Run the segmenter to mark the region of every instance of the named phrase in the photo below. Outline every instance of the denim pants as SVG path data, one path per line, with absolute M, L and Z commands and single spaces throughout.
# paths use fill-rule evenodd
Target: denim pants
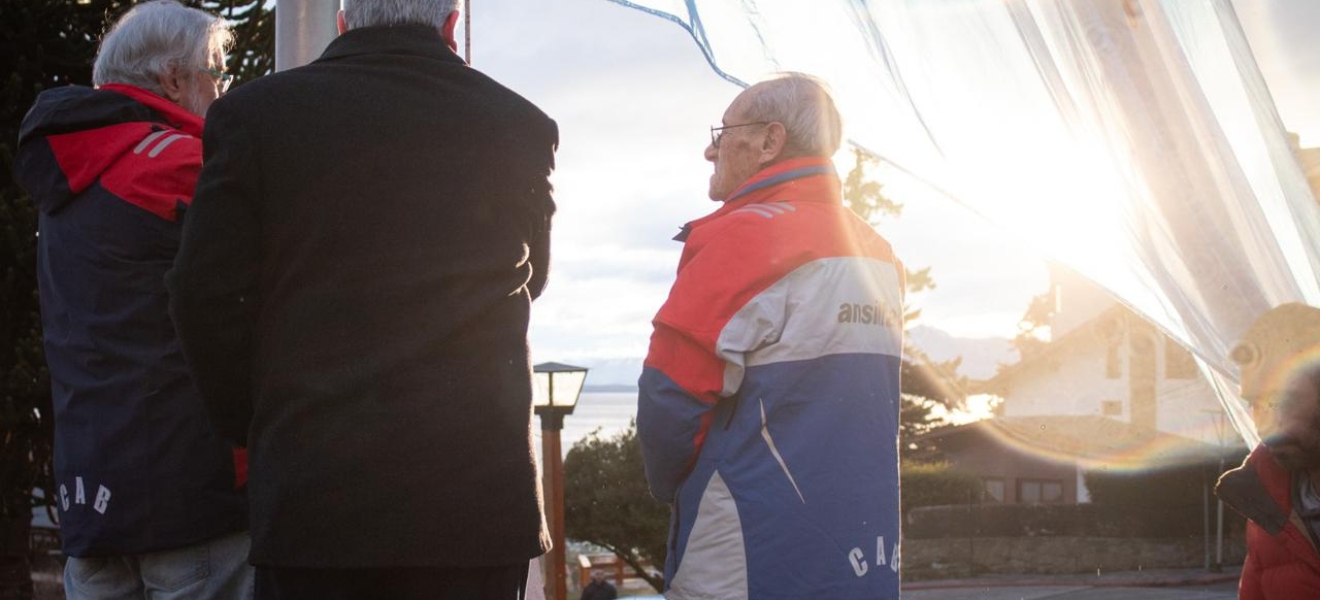
M 192 546 L 139 555 L 79 558 L 69 557 L 64 572 L 65 593 L 68 600 L 180 600 L 184 599 L 211 600 L 250 600 L 253 596 L 253 569 L 248 564 L 250 538 L 246 531 L 218 537 Z

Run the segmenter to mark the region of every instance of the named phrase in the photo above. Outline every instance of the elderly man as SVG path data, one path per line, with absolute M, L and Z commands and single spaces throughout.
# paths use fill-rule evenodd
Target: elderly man
M 532 380 L 526 336 L 531 302 L 545 286 L 553 202 L 549 182 L 558 135 L 556 124 L 533 105 L 466 64 L 455 52 L 456 0 L 346 0 L 340 15 L 340 35 L 313 64 L 257 79 L 212 106 L 204 145 L 207 158 L 170 281 L 174 316 L 203 397 L 222 435 L 250 442 L 253 550 L 259 598 L 515 599 L 524 593 L 529 560 L 548 549 L 530 434 Z
M 141 3 L 121 17 L 103 38 L 92 70 L 96 89 L 72 86 L 43 91 L 22 124 L 14 172 L 39 209 L 38 278 L 45 347 L 52 383 L 55 423 L 55 481 L 64 553 L 70 556 L 64 573 L 69 598 L 239 598 L 251 593 L 252 570 L 246 565 L 248 549 L 244 454 L 212 433 L 168 315 L 164 277 L 178 249 L 182 219 L 201 168 L 202 115 L 228 85 L 223 58 L 231 36 L 222 20 L 171 1 Z
M 1241 365 L 1241 394 L 1252 406 L 1253 418 L 1263 441 L 1239 468 L 1224 474 L 1216 489 L 1217 495 L 1249 520 L 1247 533 L 1248 557 L 1241 576 L 1239 597 L 1244 600 L 1286 600 L 1300 598 L 1320 598 L 1320 472 L 1320 309 L 1296 303 L 1277 306 L 1257 319 L 1231 357 Z
M 841 146 L 840 118 L 824 86 L 804 75 L 790 74 L 751 86 L 731 103 L 704 154 L 714 165 L 709 193 L 722 207 L 684 227 L 678 239 L 685 241 L 676 282 L 654 321 L 654 332 L 640 385 L 638 424 L 647 477 L 654 496 L 674 505 L 666 573 L 668 599 L 857 599 L 898 598 L 899 524 L 897 442 L 904 272 L 887 242 L 842 204 L 839 180 L 830 158 Z

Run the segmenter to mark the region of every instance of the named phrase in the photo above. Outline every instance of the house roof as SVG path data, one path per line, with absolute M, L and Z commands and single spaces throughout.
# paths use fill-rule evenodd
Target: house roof
M 1033 416 L 1029 417 L 999 417 L 956 427 L 939 429 L 922 435 L 917 439 L 930 440 L 979 435 L 1024 452 L 1068 462 L 1077 462 L 1088 468 L 1100 468 L 1126 470 L 1196 464 L 1219 456 L 1220 448 L 1188 438 L 1137 426 L 1130 423 L 1100 416 Z

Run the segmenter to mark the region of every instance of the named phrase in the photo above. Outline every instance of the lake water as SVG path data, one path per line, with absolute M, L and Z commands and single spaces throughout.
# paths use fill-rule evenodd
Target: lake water
M 631 419 L 636 417 L 637 392 L 583 392 L 573 414 L 565 417 L 563 430 L 561 434 L 561 446 L 565 455 L 576 442 L 586 437 L 594 430 L 600 428 L 601 438 L 607 438 L 626 430 Z M 534 417 L 533 427 L 538 453 L 540 446 L 540 426 L 539 417 Z

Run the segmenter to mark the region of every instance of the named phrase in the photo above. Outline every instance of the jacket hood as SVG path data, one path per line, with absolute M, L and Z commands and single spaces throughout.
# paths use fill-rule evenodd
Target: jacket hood
M 17 180 L 28 192 L 36 206 L 45 213 L 57 211 L 93 184 L 109 169 L 155 132 L 171 130 L 199 138 L 203 121 L 165 99 L 140 88 L 114 83 L 97 89 L 80 86 L 70 86 L 42 91 L 21 124 L 14 168 Z

